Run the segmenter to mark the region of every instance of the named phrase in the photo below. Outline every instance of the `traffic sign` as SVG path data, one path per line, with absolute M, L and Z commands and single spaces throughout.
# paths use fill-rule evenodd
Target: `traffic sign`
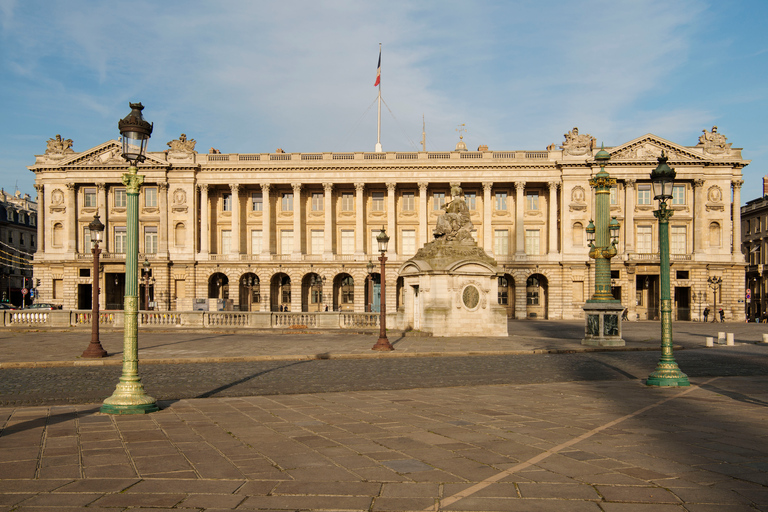
M 751 289 L 747 288 L 746 291 L 746 298 L 747 300 L 751 299 Z
M 27 288 L 23 288 L 21 291 L 23 295 L 27 295 L 28 291 L 28 289 Z

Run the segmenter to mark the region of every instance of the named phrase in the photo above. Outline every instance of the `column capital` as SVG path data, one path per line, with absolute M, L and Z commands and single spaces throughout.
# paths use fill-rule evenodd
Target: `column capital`
M 167 191 L 169 184 L 168 186 L 168 182 L 158 182 L 157 184 L 160 191 Z
M 361 193 L 362 193 L 365 187 L 365 183 L 354 183 L 354 185 L 356 192 Z
M 302 183 L 292 183 L 291 186 L 295 194 L 298 195 L 300 192 L 302 187 Z
M 260 186 L 262 190 L 262 193 L 267 194 L 269 193 L 271 186 L 271 184 L 269 183 L 260 183 Z
M 455 187 L 461 187 L 461 182 L 457 182 L 453 181 L 455 182 L 449 182 L 449 186 L 452 190 Z
M 393 193 L 395 190 L 397 186 L 397 183 L 395 183 L 389 182 L 385 184 L 387 189 L 388 193 Z
M 634 189 L 636 184 L 636 180 L 634 179 L 626 179 L 625 182 L 624 180 L 625 188 L 632 189 Z
M 419 189 L 420 192 L 425 192 L 428 187 L 429 183 L 427 182 L 418 182 L 417 185 Z
M 526 182 L 515 182 L 514 185 L 516 190 L 520 191 L 525 189 Z
M 35 190 L 39 191 L 37 192 L 39 193 L 44 191 L 44 186 L 45 185 L 36 183 L 34 186 Z
M 560 183 L 555 181 L 552 181 L 548 182 L 548 187 L 551 189 L 557 189 L 560 187 Z
M 694 179 L 693 182 L 693 187 L 695 188 L 699 188 L 704 186 L 705 182 L 705 180 L 703 179 Z
M 744 180 L 738 179 L 732 181 L 732 185 L 734 189 L 741 189 L 744 183 Z
M 106 184 L 103 182 L 97 182 L 95 185 L 99 191 L 104 191 L 106 188 Z
M 325 193 L 329 193 L 332 191 L 334 184 L 329 182 L 321 183 Z
M 232 183 L 231 185 L 230 183 L 230 188 L 233 195 L 236 194 L 238 194 L 240 189 L 240 184 L 236 183 Z
M 65 185 L 68 191 L 73 192 L 76 190 L 76 184 L 74 183 L 68 182 L 70 183 L 66 183 Z
M 491 191 L 493 186 L 493 182 L 482 182 L 482 186 L 484 191 Z
M 197 187 L 201 192 L 203 192 L 207 193 L 209 189 L 209 185 L 204 183 L 202 184 L 198 184 Z

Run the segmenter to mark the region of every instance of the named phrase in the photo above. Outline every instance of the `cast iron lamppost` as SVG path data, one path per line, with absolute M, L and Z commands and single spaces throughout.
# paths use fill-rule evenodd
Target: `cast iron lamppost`
M 144 299 L 145 310 L 149 310 L 150 306 L 149 299 L 150 299 L 149 288 L 151 284 L 154 284 L 155 280 L 151 276 L 150 269 L 151 265 L 146 256 L 143 264 L 142 277 L 141 281 L 144 286 Z
M 92 330 L 90 343 L 86 350 L 82 353 L 81 357 L 86 358 L 99 358 L 108 356 L 107 351 L 103 349 L 99 337 L 99 326 L 100 322 L 99 313 L 99 256 L 101 252 L 99 245 L 102 239 L 103 233 L 105 226 L 100 222 L 98 212 L 94 217 L 93 221 L 89 225 L 89 229 L 94 245 L 92 249 L 93 257 L 93 273 L 92 296 Z
M 659 220 L 661 320 L 661 357 L 654 372 L 649 375 L 646 384 L 650 386 L 690 386 L 689 378 L 679 368 L 674 358 L 673 351 L 672 328 L 672 314 L 670 284 L 669 220 L 674 211 L 667 208 L 667 200 L 671 199 L 676 171 L 667 165 L 668 158 L 663 151 L 658 159 L 658 166 L 652 171 L 650 176 L 654 192 L 654 199 L 659 201 L 659 209 L 653 212 Z
M 244 283 L 247 290 L 248 297 L 247 304 L 247 310 L 251 312 L 252 306 L 252 291 L 254 283 L 253 275 L 248 275 L 250 276 L 246 277 Z
M 383 226 L 378 236 L 376 237 L 380 254 L 379 260 L 381 263 L 381 279 L 380 320 L 380 332 L 379 339 L 371 350 L 384 351 L 390 351 L 394 349 L 387 338 L 386 333 L 386 306 L 385 283 L 385 263 L 388 259 L 385 255 L 388 246 L 389 238 Z
M 619 301 L 614 298 L 611 289 L 611 259 L 618 253 L 617 246 L 620 226 L 616 218 L 610 218 L 610 190 L 617 183 L 604 168 L 610 158 L 610 154 L 602 148 L 594 157 L 601 170 L 588 182 L 595 191 L 595 223 L 591 219 L 586 229 L 587 238 L 590 248 L 589 257 L 595 260 L 595 287 L 593 296 L 584 304 L 586 322 L 585 337 L 581 344 L 597 346 L 622 346 L 626 344 L 621 336 L 621 323 L 620 314 L 624 308 Z
M 720 286 L 722 282 L 722 278 L 718 276 L 713 276 L 708 278 L 708 282 L 713 291 L 713 318 L 712 322 L 717 322 L 717 317 L 718 313 L 717 306 L 717 291 Z
M 317 274 L 314 274 L 311 279 L 310 284 L 310 295 L 311 295 L 315 292 L 317 292 L 316 299 L 317 297 L 317 310 L 320 311 L 322 310 L 323 298 L 323 286 L 326 280 L 325 276 L 321 277 Z M 310 296 L 310 303 L 312 302 L 312 297 Z
M 144 180 L 144 175 L 138 175 L 137 163 L 144 161 L 147 142 L 152 132 L 153 126 L 142 117 L 143 104 L 139 103 L 130 103 L 131 112 L 117 124 L 122 137 L 122 155 L 129 164 L 128 172 L 121 177 L 127 193 L 127 218 L 125 302 L 124 307 L 124 342 L 122 374 L 113 395 L 105 400 L 100 412 L 111 414 L 144 414 L 159 411 L 155 399 L 146 394 L 138 372 L 138 282 L 138 200 L 140 187 Z
M 368 286 L 367 309 L 368 312 L 372 312 L 373 292 L 373 276 L 374 264 L 370 258 L 366 266 L 368 274 L 367 275 Z

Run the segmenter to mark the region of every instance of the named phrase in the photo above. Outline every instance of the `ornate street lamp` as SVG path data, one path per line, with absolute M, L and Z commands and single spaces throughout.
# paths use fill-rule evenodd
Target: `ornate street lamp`
M 385 263 L 388 259 L 385 255 L 390 237 L 386 233 L 383 226 L 378 236 L 376 237 L 380 254 L 379 260 L 381 263 L 381 279 L 380 320 L 380 333 L 378 341 L 372 348 L 372 350 L 383 351 L 390 351 L 394 349 L 387 338 L 386 333 L 386 311 L 385 278 Z
M 374 264 L 370 258 L 366 266 L 367 270 L 368 292 L 368 296 L 367 311 L 372 313 L 373 293 L 373 276 Z
M 99 256 L 101 252 L 99 245 L 101 241 L 105 227 L 101 222 L 98 213 L 94 215 L 93 221 L 89 224 L 89 228 L 91 237 L 94 242 L 94 247 L 92 248 L 93 258 L 92 310 L 92 327 L 91 340 L 86 350 L 82 353 L 81 357 L 86 358 L 99 358 L 108 356 L 107 351 L 103 349 L 99 337 L 99 326 L 100 322 L 99 313 Z
M 713 291 L 713 309 L 712 314 L 713 318 L 712 322 L 717 322 L 717 292 L 720 287 L 722 283 L 722 278 L 718 276 L 712 276 L 707 279 L 709 285 Z
M 154 283 L 154 278 L 151 278 L 151 274 L 150 271 L 151 265 L 146 256 L 143 264 L 142 277 L 141 281 L 144 286 L 144 302 L 145 310 L 150 310 L 150 302 L 149 304 L 150 295 L 149 291 L 150 285 Z
M 651 373 L 645 383 L 650 386 L 690 386 L 689 378 L 679 368 L 674 358 L 673 351 L 672 328 L 672 314 L 670 284 L 669 220 L 674 211 L 667 208 L 667 200 L 672 198 L 672 189 L 676 172 L 667 165 L 668 157 L 663 153 L 658 159 L 658 165 L 652 172 L 650 176 L 655 195 L 654 199 L 659 200 L 659 209 L 653 212 L 659 220 L 661 318 L 661 356 L 655 371 Z
M 112 414 L 142 414 L 154 412 L 158 410 L 155 399 L 145 393 L 138 371 L 138 226 L 138 203 L 139 189 L 144 180 L 144 175 L 138 175 L 137 163 L 144 161 L 147 142 L 152 132 L 153 126 L 142 117 L 143 104 L 139 103 L 130 103 L 131 112 L 117 124 L 122 137 L 122 155 L 129 164 L 128 171 L 121 179 L 126 187 L 127 201 L 126 273 L 124 315 L 124 341 L 122 375 L 114 393 L 104 401 L 101 412 Z

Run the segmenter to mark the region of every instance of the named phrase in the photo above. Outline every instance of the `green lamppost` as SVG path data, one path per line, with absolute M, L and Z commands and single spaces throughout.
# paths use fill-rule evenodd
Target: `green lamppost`
M 152 132 L 153 126 L 142 117 L 143 104 L 139 103 L 130 103 L 131 111 L 125 118 L 119 121 L 118 127 L 122 137 L 122 155 L 129 163 L 128 173 L 124 174 L 122 180 L 126 187 L 127 207 L 126 274 L 124 316 L 124 342 L 122 374 L 113 395 L 105 400 L 100 412 L 112 414 L 143 414 L 158 411 L 155 399 L 149 396 L 145 392 L 138 373 L 138 240 L 138 212 L 139 190 L 145 176 L 137 174 L 137 163 L 144 161 L 147 142 Z
M 659 209 L 654 212 L 655 217 L 659 219 L 661 318 L 661 356 L 655 371 L 651 373 L 645 383 L 650 386 L 690 386 L 689 378 L 679 369 L 673 355 L 672 324 L 672 316 L 670 284 L 669 220 L 674 211 L 667 208 L 667 200 L 672 198 L 673 185 L 676 172 L 667 165 L 668 157 L 663 153 L 658 159 L 658 165 L 651 173 L 651 180 L 654 192 L 654 199 L 659 201 Z
M 604 168 L 610 158 L 610 154 L 602 148 L 594 157 L 601 170 L 588 182 L 595 191 L 595 222 L 591 220 L 586 230 L 590 249 L 589 257 L 595 259 L 595 285 L 593 297 L 585 302 L 584 308 L 586 321 L 585 336 L 581 344 L 596 346 L 624 346 L 625 342 L 621 336 L 621 321 L 620 314 L 624 308 L 619 301 L 614 298 L 611 289 L 611 258 L 617 255 L 618 234 L 620 227 L 616 218 L 610 218 L 610 190 L 617 183 Z

